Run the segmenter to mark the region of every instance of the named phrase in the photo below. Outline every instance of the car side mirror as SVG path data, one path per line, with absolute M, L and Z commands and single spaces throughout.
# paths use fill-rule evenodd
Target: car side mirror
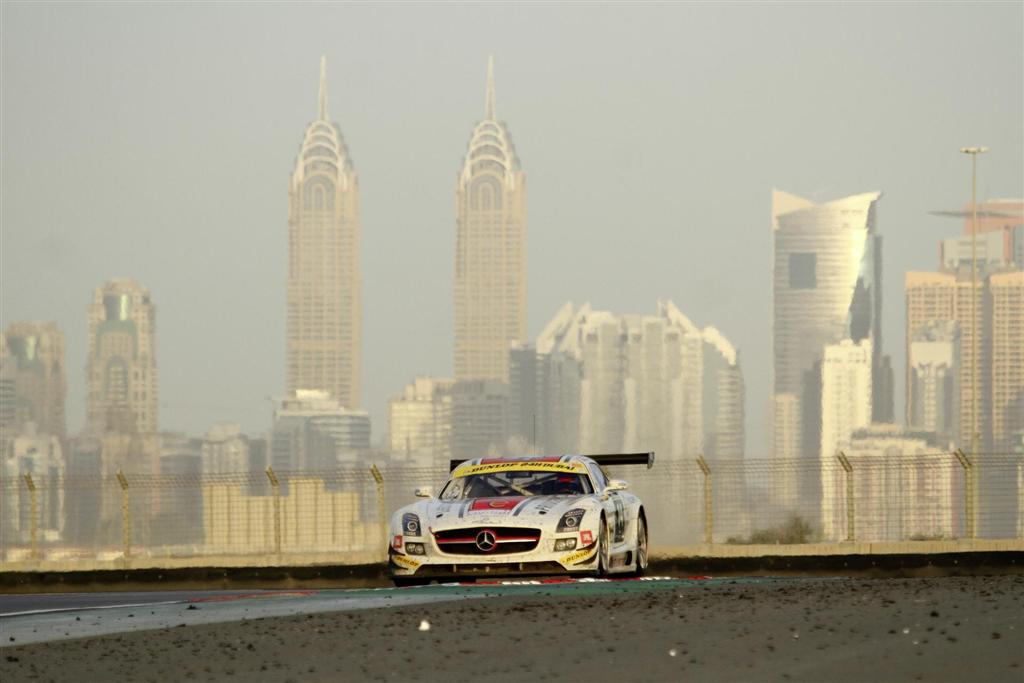
M 423 498 L 433 498 L 433 492 L 431 487 L 424 487 L 419 487 L 415 489 L 414 494 L 416 497 Z
M 607 492 L 625 490 L 628 488 L 628 483 L 623 480 L 613 479 L 608 481 L 605 491 Z

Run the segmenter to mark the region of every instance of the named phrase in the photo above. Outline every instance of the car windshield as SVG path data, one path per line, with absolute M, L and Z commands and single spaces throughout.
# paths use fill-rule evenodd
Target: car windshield
M 576 473 L 526 470 L 513 470 L 500 472 L 471 474 L 451 479 L 442 490 L 440 498 L 444 500 L 513 496 L 554 495 L 579 495 L 592 493 L 592 490 L 588 476 Z

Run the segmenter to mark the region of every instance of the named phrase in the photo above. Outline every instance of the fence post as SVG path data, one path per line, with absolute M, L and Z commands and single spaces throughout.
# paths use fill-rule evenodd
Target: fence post
M 705 543 L 709 545 L 713 543 L 713 507 L 711 471 L 703 455 L 697 457 L 697 462 L 703 474 L 704 486 L 705 530 Z
M 130 507 L 129 488 L 127 479 L 122 471 L 118 470 L 116 476 L 122 492 L 122 531 L 123 559 L 125 568 L 128 568 L 131 551 L 131 526 Z
M 266 474 L 272 487 L 273 495 L 274 537 L 274 541 L 275 553 L 280 561 L 281 558 L 281 525 L 280 502 L 280 484 L 278 478 L 270 465 L 266 470 Z
M 845 473 L 846 495 L 846 522 L 847 529 L 846 540 L 851 542 L 855 540 L 855 520 L 853 468 L 844 452 L 840 451 L 837 457 Z
M 30 473 L 26 473 L 23 477 L 26 486 L 29 493 L 30 501 L 30 525 L 31 559 L 39 559 L 38 536 L 38 509 L 37 492 L 36 487 Z
M 964 452 L 958 448 L 954 453 L 964 471 L 964 478 L 965 531 L 970 539 L 976 539 L 976 506 L 975 490 L 976 486 L 974 465 Z
M 387 524 L 385 516 L 385 507 L 383 478 L 382 474 L 375 464 L 370 467 L 370 471 L 375 481 L 377 494 L 378 522 L 380 526 L 380 535 L 385 537 L 385 543 L 390 539 L 386 539 L 387 529 Z

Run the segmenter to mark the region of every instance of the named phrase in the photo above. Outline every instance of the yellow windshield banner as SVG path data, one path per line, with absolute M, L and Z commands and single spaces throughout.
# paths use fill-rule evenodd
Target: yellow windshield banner
M 584 470 L 582 463 L 572 462 L 517 461 L 469 465 L 461 466 L 454 471 L 452 476 L 457 478 L 471 475 L 513 471 L 533 471 L 578 473 Z

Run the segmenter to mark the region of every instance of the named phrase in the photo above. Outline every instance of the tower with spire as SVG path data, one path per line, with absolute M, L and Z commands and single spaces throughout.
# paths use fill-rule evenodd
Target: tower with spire
M 307 389 L 326 391 L 348 409 L 361 407 L 361 331 L 360 212 L 358 178 L 339 126 L 329 119 L 327 101 L 326 58 L 321 56 L 317 117 L 307 128 L 295 162 L 288 193 L 289 215 L 288 221 L 289 251 L 287 282 L 286 376 L 288 392 Z
M 489 380 L 508 381 L 510 346 L 526 342 L 527 285 L 526 276 L 526 190 L 525 177 L 507 126 L 496 117 L 493 57 L 488 62 L 484 117 L 473 130 L 457 181 L 456 198 L 457 215 L 454 290 L 454 371 L 456 380 Z

